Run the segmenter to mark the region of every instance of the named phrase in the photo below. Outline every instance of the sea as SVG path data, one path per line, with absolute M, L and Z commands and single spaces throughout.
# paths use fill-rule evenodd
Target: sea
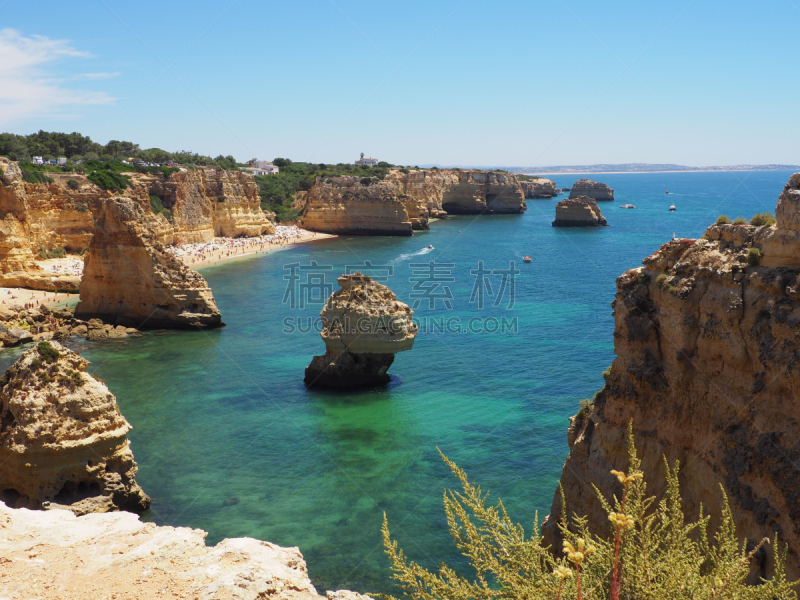
M 429 231 L 409 237 L 337 237 L 260 256 L 229 261 L 200 270 L 211 286 L 226 327 L 208 332 L 157 331 L 123 340 L 69 342 L 92 363 L 88 371 L 105 380 L 133 428 L 129 436 L 139 468 L 137 481 L 154 501 L 144 520 L 208 531 L 207 544 L 242 535 L 301 549 L 316 589 L 396 593 L 379 531 L 385 514 L 392 535 L 410 558 L 434 570 L 442 560 L 461 569 L 465 563 L 450 539 L 442 503 L 443 491 L 459 487 L 439 453 L 454 461 L 495 500 L 501 497 L 511 517 L 529 530 L 549 512 L 567 450 L 568 418 L 603 385 L 602 371 L 614 361 L 612 301 L 617 277 L 674 237 L 698 238 L 721 213 L 733 219 L 773 210 L 790 171 L 589 175 L 615 189 L 615 201 L 600 203 L 608 228 L 552 228 L 556 199 L 527 201 L 528 211 L 520 215 L 460 216 L 433 222 Z M 400 300 L 412 306 L 421 329 L 412 350 L 397 354 L 387 386 L 355 392 L 327 392 L 304 387 L 304 367 L 325 348 L 317 332 L 321 302 L 335 288 L 338 275 L 359 270 L 390 286 Z M 581 175 L 553 176 L 557 186 L 571 186 Z M 21 349 L 0 354 L 3 370 L 19 356 Z

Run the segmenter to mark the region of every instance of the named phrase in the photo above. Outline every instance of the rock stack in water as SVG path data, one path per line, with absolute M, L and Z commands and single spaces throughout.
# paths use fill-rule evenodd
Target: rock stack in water
M 614 190 L 605 184 L 587 179 L 580 179 L 573 184 L 569 198 L 571 199 L 583 196 L 587 196 L 597 201 L 614 201 Z
M 520 181 L 520 185 L 524 193 L 525 199 L 539 199 L 552 198 L 557 196 L 560 190 L 556 188 L 554 182 L 551 180 L 543 178 L 537 178 L 529 181 Z
M 582 196 L 577 198 L 571 198 L 563 200 L 557 203 L 556 208 L 556 215 L 555 219 L 552 223 L 553 226 L 562 227 L 583 227 L 606 226 L 607 223 L 594 199 L 587 196 Z
M 320 334 L 326 345 L 326 354 L 314 357 L 305 372 L 306 385 L 348 389 L 384 384 L 391 380 L 387 372 L 394 360 L 395 353 L 411 349 L 419 328 L 412 320 L 413 312 L 409 306 L 399 301 L 390 289 L 359 273 L 341 276 L 337 281 L 342 288 L 331 295 L 321 313 L 323 328 Z
M 67 508 L 78 514 L 119 509 L 141 512 L 149 507 L 151 501 L 134 480 L 137 469 L 126 435 L 131 427 L 120 412 L 114 396 L 103 383 L 85 372 L 89 362 L 56 342 L 40 342 L 37 346 L 25 352 L 3 377 L 0 393 L 0 481 L 1 499 L 11 506 L 33 508 Z
M 81 300 L 75 311 L 75 317 L 84 320 L 99 318 L 105 323 L 141 329 L 170 328 L 209 328 L 221 326 L 221 316 L 209 287 L 203 277 L 183 264 L 178 258 L 166 251 L 154 233 L 154 220 L 162 218 L 146 214 L 138 204 L 128 198 L 111 198 L 103 204 L 96 225 L 96 231 L 88 251 L 80 290 Z

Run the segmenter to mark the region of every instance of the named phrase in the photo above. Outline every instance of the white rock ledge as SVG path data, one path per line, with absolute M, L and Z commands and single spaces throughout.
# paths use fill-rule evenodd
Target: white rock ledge
M 298 548 L 286 548 L 251 538 L 226 539 L 211 548 L 205 545 L 206 532 L 198 529 L 162 526 L 141 522 L 135 514 L 124 512 L 90 514 L 79 517 L 66 510 L 36 511 L 9 508 L 0 501 L 0 599 L 75 600 L 95 599 L 136 600 L 155 598 L 186 598 L 202 600 L 266 600 L 322 600 L 309 579 L 305 562 Z M 338 600 L 372 600 L 365 596 L 351 592 L 328 592 L 329 597 Z

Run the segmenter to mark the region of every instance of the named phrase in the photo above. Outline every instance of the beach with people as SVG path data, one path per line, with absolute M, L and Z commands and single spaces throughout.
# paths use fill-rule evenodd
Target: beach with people
M 206 266 L 230 259 L 259 254 L 264 254 L 296 244 L 335 237 L 334 235 L 312 232 L 293 225 L 289 226 L 276 225 L 274 234 L 245 238 L 231 238 L 217 237 L 212 241 L 199 243 L 168 246 L 167 250 L 183 261 L 188 267 L 195 268 Z

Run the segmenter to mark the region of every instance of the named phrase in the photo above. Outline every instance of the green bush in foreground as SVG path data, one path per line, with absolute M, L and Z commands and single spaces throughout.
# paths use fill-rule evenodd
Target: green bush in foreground
M 763 213 L 758 213 L 752 217 L 749 224 L 756 226 L 771 226 L 775 224 L 776 220 L 775 216 L 768 212 L 761 212 Z
M 738 217 L 734 220 L 733 224 L 736 225 L 742 225 L 747 224 L 747 220 L 742 217 Z
M 416 600 L 460 600 L 663 599 L 684 599 L 789 600 L 797 597 L 784 573 L 786 550 L 776 549 L 775 576 L 754 587 L 745 583 L 753 555 L 770 540 L 765 538 L 750 553 L 738 538 L 724 491 L 719 531 L 709 540 L 708 517 L 701 512 L 698 521 L 687 524 L 681 508 L 677 465 L 673 469 L 666 465 L 667 490 L 660 501 L 646 495 L 646 486 L 629 429 L 629 474 L 612 471 L 624 486 L 623 498 L 610 502 L 599 496 L 608 515 L 607 538 L 589 534 L 587 518 L 575 516 L 572 531 L 562 524 L 564 557 L 556 558 L 543 545 L 537 517 L 529 538 L 521 525 L 512 522 L 500 500 L 496 506 L 486 506 L 488 495 L 468 480 L 466 473 L 441 455 L 463 487 L 463 492 L 448 490 L 443 499 L 449 530 L 456 546 L 469 561 L 474 580 L 443 563 L 435 573 L 408 559 L 392 538 L 385 514 L 382 532 L 394 578 L 407 597 Z M 567 514 L 562 495 L 562 514 Z
M 151 209 L 154 214 L 158 214 L 165 210 L 164 209 L 161 198 L 154 194 L 150 194 L 149 199 Z
M 716 219 L 716 224 L 720 225 L 723 224 L 730 224 L 731 222 L 729 218 L 725 215 L 721 215 Z
M 38 253 L 40 258 L 44 260 L 54 258 L 62 258 L 66 256 L 66 250 L 62 247 L 57 247 L 50 249 L 45 248 L 44 246 L 40 245 L 38 248 Z
M 95 170 L 87 175 L 87 179 L 88 179 L 102 189 L 107 190 L 121 191 L 128 187 L 129 183 L 129 179 L 123 175 L 111 170 Z

